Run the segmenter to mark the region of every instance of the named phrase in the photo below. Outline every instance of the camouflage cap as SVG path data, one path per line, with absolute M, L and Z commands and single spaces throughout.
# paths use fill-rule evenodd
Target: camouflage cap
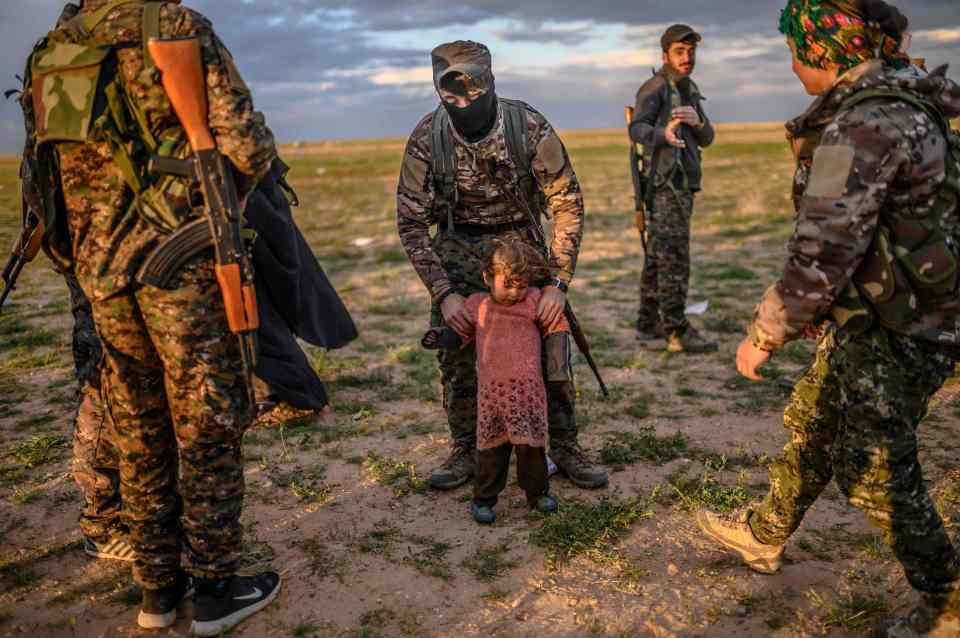
M 692 38 L 695 43 L 699 43 L 702 39 L 701 35 L 695 31 L 692 27 L 684 24 L 674 24 L 665 31 L 661 38 L 661 45 L 663 50 L 667 51 L 672 44 Z
M 455 41 L 437 46 L 431 53 L 435 88 L 439 89 L 443 78 L 452 73 L 459 73 L 464 75 L 470 80 L 467 84 L 482 90 L 488 90 L 492 84 L 493 79 L 492 68 L 492 59 L 489 49 L 483 44 L 471 41 Z

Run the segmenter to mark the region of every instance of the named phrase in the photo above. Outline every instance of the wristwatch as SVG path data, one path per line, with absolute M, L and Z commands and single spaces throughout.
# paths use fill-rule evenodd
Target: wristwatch
M 568 292 L 569 286 L 566 282 L 563 281 L 558 278 L 554 278 L 549 285 L 558 289 L 562 292 L 566 294 Z

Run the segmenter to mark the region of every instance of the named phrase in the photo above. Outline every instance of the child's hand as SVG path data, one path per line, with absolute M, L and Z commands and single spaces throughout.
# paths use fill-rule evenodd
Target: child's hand
M 542 294 L 539 302 L 537 318 L 540 323 L 544 326 L 552 326 L 563 313 L 567 302 L 566 294 L 554 286 L 547 286 L 542 289 Z

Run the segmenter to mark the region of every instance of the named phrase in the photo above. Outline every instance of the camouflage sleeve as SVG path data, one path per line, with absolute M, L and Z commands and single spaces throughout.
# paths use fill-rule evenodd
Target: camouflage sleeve
M 219 150 L 232 162 L 237 176 L 237 188 L 241 195 L 249 192 L 266 173 L 277 152 L 273 136 L 267 127 L 262 113 L 255 111 L 250 91 L 240 75 L 231 54 L 214 32 L 211 23 L 197 12 L 167 3 L 161 21 L 163 35 L 176 37 L 196 36 L 200 39 L 203 61 L 206 68 L 208 106 L 209 110 L 208 120 Z
M 750 333 L 755 345 L 766 350 L 774 350 L 802 336 L 805 328 L 821 319 L 856 271 L 867 252 L 877 229 L 879 213 L 888 194 L 889 185 L 910 160 L 912 152 L 901 131 L 884 114 L 882 108 L 866 103 L 839 115 L 827 129 L 814 155 L 808 185 L 798 205 L 796 229 L 788 245 L 788 259 L 780 280 L 768 289 L 755 311 Z
M 699 148 L 706 148 L 713 144 L 715 137 L 715 130 L 701 103 L 697 102 L 696 108 L 703 123 L 701 129 L 693 128 L 693 132 Z
M 433 212 L 434 193 L 432 182 L 430 139 L 432 114 L 424 118 L 415 128 L 408 141 L 402 161 L 397 194 L 397 223 L 400 240 L 412 265 L 435 301 L 439 301 L 453 290 L 438 254 L 434 250 L 429 232 L 430 225 L 436 223 Z
M 663 93 L 664 81 L 660 76 L 655 76 L 642 85 L 637 93 L 634 113 L 634 117 L 629 128 L 630 137 L 634 142 L 645 146 L 651 151 L 666 144 L 665 128 L 659 125 L 661 111 L 663 107 L 664 97 Z
M 535 111 L 528 110 L 528 121 L 532 134 L 532 148 L 534 152 L 531 163 L 531 167 L 545 197 L 547 210 L 553 218 L 553 235 L 550 245 L 550 263 L 551 275 L 569 284 L 574 276 L 584 228 L 585 211 L 581 188 L 564 145 L 555 131 L 543 116 Z

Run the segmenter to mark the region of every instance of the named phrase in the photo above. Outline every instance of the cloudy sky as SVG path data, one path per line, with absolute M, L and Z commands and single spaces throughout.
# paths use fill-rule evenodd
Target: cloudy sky
M 786 47 L 775 27 L 782 0 L 524 0 L 475 0 L 471 3 L 431 0 L 190 0 L 185 3 L 210 16 L 254 92 L 255 102 L 282 141 L 407 135 L 418 119 L 437 104 L 430 80 L 429 51 L 435 44 L 452 39 L 476 39 L 491 47 L 500 95 L 529 101 L 561 128 L 621 126 L 622 110 L 659 60 L 659 34 L 672 22 L 688 22 L 704 34 L 695 77 L 707 98 L 707 110 L 716 121 L 780 121 L 801 110 L 808 101 L 790 73 Z M 15 78 L 36 37 L 48 31 L 63 5 L 62 0 L 0 0 L 0 89 L 16 86 Z M 928 58 L 931 64 L 950 63 L 960 79 L 960 5 L 957 0 L 901 0 L 899 6 L 911 18 L 914 43 L 910 53 Z M 23 137 L 19 111 L 12 102 L 0 105 L 0 152 L 15 152 Z

